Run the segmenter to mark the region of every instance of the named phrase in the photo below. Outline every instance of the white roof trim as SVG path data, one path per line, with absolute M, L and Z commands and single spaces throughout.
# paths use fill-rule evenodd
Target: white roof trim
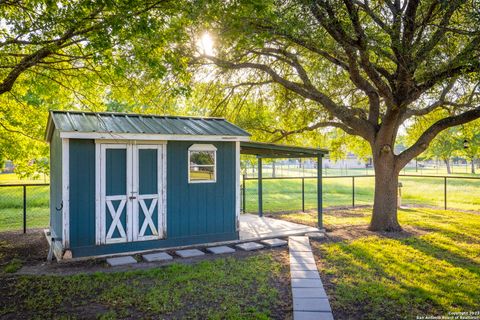
M 190 146 L 188 150 L 191 151 L 217 151 L 217 149 L 214 145 L 210 144 L 192 144 L 194 145 Z
M 212 135 L 176 135 L 154 134 L 130 133 L 112 133 L 90 132 L 63 131 L 59 133 L 61 138 L 84 139 L 94 139 L 117 140 L 159 140 L 196 141 L 248 141 L 251 139 L 247 136 L 234 136 Z

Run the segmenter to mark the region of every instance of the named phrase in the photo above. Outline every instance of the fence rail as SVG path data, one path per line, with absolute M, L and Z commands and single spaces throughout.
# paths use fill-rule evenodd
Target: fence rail
M 399 180 L 404 184 L 402 189 L 404 204 L 425 205 L 430 205 L 447 209 L 460 209 L 480 211 L 480 177 L 464 176 L 446 176 L 402 174 Z M 22 230 L 26 232 L 28 228 L 48 226 L 49 216 L 49 183 L 28 183 L 26 184 L 0 184 L 0 231 L 11 230 Z M 266 211 L 292 211 L 316 209 L 317 205 L 316 187 L 316 177 L 308 176 L 298 176 L 272 177 L 268 176 L 263 178 L 264 182 L 263 189 L 264 203 Z M 373 204 L 374 175 L 338 175 L 336 176 L 323 176 L 323 196 L 325 207 L 355 207 Z M 256 212 L 258 199 L 256 177 L 249 177 L 243 176 L 241 187 L 241 209 L 245 212 Z
M 28 200 L 31 200 L 32 208 L 35 208 L 39 211 L 42 211 L 41 216 L 43 216 L 48 212 L 49 190 L 49 183 L 27 183 L 25 184 L 0 184 L 0 230 L 8 230 L 10 225 L 15 225 L 16 216 L 15 213 L 19 208 L 22 217 L 22 221 L 21 225 L 24 233 L 26 233 L 27 227 L 27 212 L 29 208 Z M 27 189 L 31 191 L 39 188 L 40 186 L 47 190 L 41 190 L 37 193 L 33 192 L 30 198 Z M 48 217 L 48 213 L 47 217 L 42 217 L 45 221 Z M 14 219 L 13 223 L 10 219 Z
M 473 188 L 476 192 L 465 191 L 463 195 L 465 198 L 472 197 L 472 205 L 468 205 L 467 209 L 480 210 L 480 177 L 464 176 L 448 176 L 426 175 L 400 174 L 399 179 L 400 183 L 404 178 L 423 179 L 417 183 L 425 188 L 425 179 L 438 179 L 442 185 L 442 207 L 446 210 L 448 209 L 449 189 L 448 187 L 449 181 L 456 180 L 472 180 L 479 183 L 473 186 L 467 186 Z M 328 198 L 329 188 L 328 180 L 343 179 L 350 179 L 350 193 L 351 207 L 354 208 L 357 206 L 356 197 L 358 190 L 358 186 L 356 183 L 358 180 L 375 177 L 375 175 L 338 175 L 334 176 L 323 176 L 323 192 Z M 306 198 L 305 194 L 306 186 L 305 182 L 309 180 L 316 180 L 317 178 L 313 176 L 291 176 L 275 177 L 270 176 L 261 178 L 266 181 L 300 181 L 301 209 L 304 213 L 306 206 L 305 204 Z M 247 187 L 248 182 L 258 181 L 258 177 L 249 177 L 242 175 L 242 202 L 242 212 L 247 212 L 247 198 L 250 188 L 250 193 L 254 193 L 256 182 L 251 188 Z M 408 200 L 413 201 L 418 205 L 421 198 L 410 197 Z M 372 181 L 370 193 L 373 198 L 373 191 L 374 186 Z M 465 209 L 454 205 L 450 209 Z M 343 206 L 349 206 L 344 200 Z M 427 185 L 425 192 L 430 192 Z M 418 192 L 422 192 L 422 188 L 418 188 Z M 412 190 L 416 186 L 410 186 Z M 404 184 L 402 189 L 407 188 Z M 252 195 L 253 200 L 257 197 Z M 269 192 L 264 190 L 264 194 Z M 278 194 L 283 193 L 279 190 Z M 429 202 L 424 204 L 430 205 Z

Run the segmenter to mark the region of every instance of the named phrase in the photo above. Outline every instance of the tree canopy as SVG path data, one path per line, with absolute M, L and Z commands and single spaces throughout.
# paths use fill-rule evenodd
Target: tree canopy
M 187 61 L 174 54 L 169 44 L 185 37 L 182 21 L 183 17 L 178 10 L 178 2 L 165 0 L 132 1 L 114 0 L 45 1 L 37 0 L 19 1 L 0 1 L 0 125 L 0 158 L 14 160 L 19 173 L 28 174 L 39 168 L 31 165 L 31 159 L 47 157 L 48 151 L 46 144 L 39 143 L 43 138 L 48 109 L 127 110 L 138 111 L 150 105 L 158 113 L 164 113 L 169 106 L 171 97 L 185 90 L 185 83 L 189 77 L 184 71 Z
M 369 146 L 376 172 L 375 201 L 371 230 L 400 230 L 396 215 L 396 191 L 399 171 L 413 158 L 425 151 L 433 139 L 444 130 L 479 118 L 480 25 L 477 1 L 409 0 L 290 0 L 238 0 L 230 1 L 196 0 L 175 1 L 163 0 L 104 0 L 54 1 L 26 0 L 0 2 L 0 109 L 0 137 L 5 140 L 0 150 L 4 157 L 28 159 L 46 153 L 46 147 L 28 148 L 28 138 L 40 139 L 47 108 L 74 108 L 165 113 L 178 113 L 178 103 L 186 112 L 225 114 L 247 129 L 254 128 L 258 135 L 276 141 L 302 136 L 313 142 L 323 143 L 325 132 L 351 143 L 364 155 Z M 426 125 L 403 151 L 395 151 L 400 126 L 421 122 Z M 208 50 L 198 47 L 203 34 L 212 37 L 214 46 Z M 355 138 L 347 138 L 339 130 Z
M 197 3 L 197 31 L 209 30 L 217 45 L 213 54 L 199 52 L 193 62 L 216 65 L 228 81 L 237 85 L 255 86 L 273 92 L 279 86 L 305 101 L 292 110 L 302 111 L 295 126 L 283 128 L 275 127 L 269 131 L 281 138 L 301 132 L 317 130 L 324 127 L 337 127 L 350 134 L 363 138 L 371 147 L 376 172 L 376 185 L 375 202 L 371 230 L 399 230 L 396 214 L 396 187 L 399 171 L 412 159 L 426 150 L 432 139 L 445 129 L 468 122 L 480 117 L 479 94 L 478 88 L 480 64 L 480 26 L 475 1 L 398 1 L 329 1 L 321 0 L 299 1 L 265 1 L 243 0 L 223 2 L 201 0 Z M 406 122 L 428 115 L 439 109 L 448 110 L 448 114 L 426 128 L 412 144 L 398 154 L 394 153 L 399 127 Z

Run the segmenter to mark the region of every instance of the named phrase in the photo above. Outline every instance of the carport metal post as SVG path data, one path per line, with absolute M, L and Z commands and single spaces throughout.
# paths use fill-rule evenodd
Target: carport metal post
M 263 197 L 262 178 L 262 158 L 260 157 L 258 157 L 258 213 L 259 217 L 262 217 L 263 215 Z
M 322 157 L 320 154 L 317 158 L 317 211 L 318 217 L 317 215 L 318 227 L 319 229 L 323 229 L 323 204 L 322 193 L 323 195 L 322 188 Z

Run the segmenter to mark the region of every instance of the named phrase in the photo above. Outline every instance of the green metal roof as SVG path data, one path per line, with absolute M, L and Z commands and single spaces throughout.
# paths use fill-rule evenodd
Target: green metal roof
M 252 142 L 240 142 L 241 154 L 255 155 L 262 158 L 292 158 L 311 157 L 322 156 L 328 154 L 328 150 L 319 148 L 301 147 L 285 145 L 268 143 Z
M 168 116 L 141 114 L 102 112 L 64 111 L 51 111 L 47 125 L 46 138 L 50 142 L 54 127 L 61 132 L 106 133 L 160 134 L 165 135 L 210 135 L 233 136 L 251 136 L 248 132 L 222 118 L 185 117 L 179 116 Z

